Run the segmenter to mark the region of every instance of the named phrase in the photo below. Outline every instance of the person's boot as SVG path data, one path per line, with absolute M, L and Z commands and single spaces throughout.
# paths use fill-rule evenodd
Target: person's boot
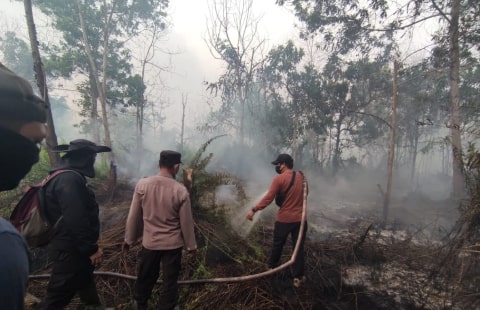
M 132 300 L 132 309 L 135 310 L 147 310 L 147 304 L 145 303 L 138 303 L 138 302 L 134 300 L 133 302 Z

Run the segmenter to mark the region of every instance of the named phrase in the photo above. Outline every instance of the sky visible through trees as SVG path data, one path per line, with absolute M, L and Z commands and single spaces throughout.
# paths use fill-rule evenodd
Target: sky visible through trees
M 149 8 L 141 1 L 77 1 L 75 6 L 45 0 L 33 2 L 41 53 L 46 72 L 59 140 L 68 140 L 80 135 L 100 142 L 110 140 L 117 160 L 127 167 L 134 162 L 148 162 L 161 147 L 189 149 L 215 135 L 229 134 L 228 148 L 250 150 L 265 160 L 280 152 L 288 152 L 294 156 L 299 166 L 315 169 L 325 175 L 334 175 L 360 167 L 383 171 L 388 157 L 394 60 L 399 62 L 396 152 L 393 165 L 398 174 L 410 180 L 411 190 L 418 188 L 423 173 L 451 176 L 453 164 L 452 145 L 467 145 L 478 140 L 476 129 L 478 100 L 478 5 L 473 1 L 458 1 L 451 4 L 413 0 L 400 2 L 356 1 L 264 1 L 261 5 L 249 0 L 215 1 L 197 1 L 188 5 L 181 1 L 157 1 L 156 10 Z M 4 7 L 0 60 L 18 72 L 29 75 L 29 54 L 22 2 L 1 0 Z M 120 172 L 127 174 L 150 169 L 150 164 Z M 455 30 L 455 3 L 461 17 Z

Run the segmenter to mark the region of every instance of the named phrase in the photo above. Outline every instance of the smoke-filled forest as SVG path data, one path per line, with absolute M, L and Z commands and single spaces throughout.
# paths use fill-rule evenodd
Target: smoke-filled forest
M 96 164 L 97 177 L 89 180 L 100 204 L 101 240 L 105 258 L 95 277 L 102 303 L 110 309 L 130 309 L 139 243 L 127 255 L 121 253 L 125 224 L 135 184 L 140 178 L 158 173 L 159 152 L 166 149 L 182 152 L 182 168 L 176 179 L 189 189 L 199 251 L 196 257 L 183 256 L 180 283 L 179 309 L 480 309 L 480 155 L 478 150 L 480 106 L 480 2 L 475 0 L 256 0 L 203 0 L 187 5 L 177 0 L 0 0 L 0 62 L 27 80 L 50 107 L 47 119 L 48 133 L 42 145 L 41 158 L 17 189 L 0 193 L 0 214 L 7 219 L 26 185 L 40 182 L 61 159 L 51 148 L 81 137 L 112 148 L 112 152 L 99 155 Z M 293 156 L 294 170 L 303 172 L 308 182 L 308 196 L 304 208 L 308 230 L 305 241 L 306 279 L 304 286 L 293 287 L 289 266 L 265 275 L 255 276 L 266 271 L 277 207 L 273 204 L 248 221 L 246 215 L 268 189 L 276 171 L 271 162 L 282 152 Z M 26 309 L 32 309 L 45 294 L 50 265 L 46 248 L 32 248 L 31 274 L 26 301 Z M 286 242 L 281 262 L 288 263 L 296 246 Z M 161 284 L 155 287 L 150 306 L 161 308 L 156 297 Z M 179 36 L 179 23 L 192 26 Z M 69 306 L 76 310 L 81 304 L 76 297 Z

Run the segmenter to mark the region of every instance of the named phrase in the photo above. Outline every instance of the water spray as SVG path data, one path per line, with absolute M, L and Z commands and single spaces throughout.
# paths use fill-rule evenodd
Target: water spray
M 258 216 L 253 218 L 251 221 L 246 219 L 245 214 L 254 207 L 254 203 L 258 200 L 265 195 L 266 191 L 264 193 L 259 195 L 254 199 L 250 202 L 245 204 L 243 207 L 236 211 L 231 221 L 232 228 L 242 237 L 245 238 L 250 232 L 254 226 L 257 222 L 259 218 Z
M 292 265 L 297 257 L 304 234 L 300 233 L 294 248 L 291 258 L 286 262 L 273 269 L 270 269 L 264 272 L 248 275 L 233 277 L 221 277 L 205 279 L 198 279 L 182 280 L 178 281 L 178 284 L 193 284 L 216 283 L 232 283 L 248 281 L 268 276 L 276 273 Z M 300 232 L 304 231 L 305 228 L 307 203 L 307 182 L 304 175 L 303 186 L 303 202 L 301 223 L 300 228 Z M 128 275 L 114 272 L 104 271 L 95 271 L 94 274 L 100 276 L 109 276 L 131 280 L 136 280 L 137 276 Z M 30 275 L 28 279 L 38 279 L 49 278 L 51 274 L 41 274 L 37 275 Z M 244 207 L 247 210 L 252 207 L 248 204 Z M 163 280 L 157 280 L 156 284 L 161 284 Z

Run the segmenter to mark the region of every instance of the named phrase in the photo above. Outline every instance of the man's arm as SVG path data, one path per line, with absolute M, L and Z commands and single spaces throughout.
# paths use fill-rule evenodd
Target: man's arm
M 281 177 L 277 176 L 272 180 L 272 182 L 267 192 L 263 197 L 256 205 L 254 208 L 257 211 L 261 210 L 265 208 L 272 203 L 275 198 L 276 194 L 280 191 L 280 178 Z
M 181 204 L 179 210 L 179 216 L 181 229 L 185 247 L 187 251 L 197 250 L 197 246 L 195 237 L 193 215 L 192 215 L 190 199 L 187 191 L 185 190 Z
M 249 220 L 253 220 L 254 215 L 256 212 L 265 208 L 272 203 L 275 198 L 276 194 L 280 191 L 280 180 L 279 176 L 276 176 L 272 181 L 268 191 L 267 192 L 263 197 L 252 209 L 247 212 L 246 218 Z
M 124 243 L 128 246 L 132 244 L 138 240 L 142 236 L 143 232 L 143 223 L 142 208 L 143 192 L 140 185 L 137 182 L 134 192 L 129 212 L 126 223 Z

